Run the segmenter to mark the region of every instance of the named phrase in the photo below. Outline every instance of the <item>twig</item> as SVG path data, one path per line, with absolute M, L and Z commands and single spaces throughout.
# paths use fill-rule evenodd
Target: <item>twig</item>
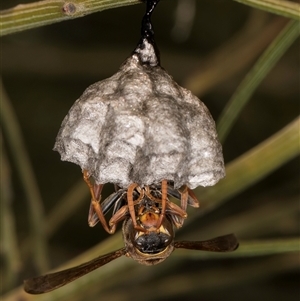
M 18 5 L 16 7 L 0 12 L 0 36 L 9 34 L 58 22 L 84 16 L 96 12 L 118 7 L 141 3 L 141 0 L 75 0 L 71 1 L 59 0 L 44 0 L 28 4 Z M 300 16 L 299 11 L 300 5 L 289 1 L 267 0 L 234 0 L 269 12 L 299 20 Z
M 0 36 L 9 34 L 54 23 L 66 20 L 78 18 L 95 12 L 118 7 L 141 3 L 141 0 L 73 0 L 69 1 L 61 0 L 44 0 L 28 4 L 20 4 L 13 8 L 1 11 L 0 14 Z
M 29 211 L 29 220 L 31 228 L 31 237 L 33 245 L 32 249 L 34 250 L 34 260 L 39 271 L 47 271 L 48 266 L 46 240 L 44 230 L 44 223 L 43 204 L 32 167 L 31 166 L 29 157 L 26 151 L 25 143 L 23 141 L 21 131 L 12 107 L 6 94 L 1 81 L 0 83 L 1 97 L 1 111 L 0 109 L 1 122 L 5 136 L 7 142 L 11 153 L 19 174 L 20 180 L 23 186 L 28 203 Z

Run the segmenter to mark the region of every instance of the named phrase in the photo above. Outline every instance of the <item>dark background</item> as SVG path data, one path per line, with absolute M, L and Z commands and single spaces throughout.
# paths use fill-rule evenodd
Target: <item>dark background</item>
M 135 5 L 105 11 L 80 18 L 6 36 L 1 39 L 1 69 L 3 84 L 16 114 L 42 197 L 45 214 L 49 214 L 66 192 L 73 189 L 81 177 L 80 168 L 70 163 L 60 161 L 59 155 L 52 150 L 61 122 L 74 102 L 90 84 L 113 75 L 135 47 L 139 39 L 141 19 L 144 13 L 144 5 Z M 177 0 L 163 0 L 158 6 L 153 16 L 156 41 L 160 50 L 162 65 L 180 85 L 191 89 L 207 105 L 216 121 L 236 88 L 264 49 L 286 23 L 286 19 L 254 9 L 230 0 L 186 1 L 195 6 L 194 16 L 189 26 L 184 27 L 186 35 L 182 36 L 176 25 Z M 228 300 L 299 300 L 299 264 L 292 255 L 283 254 L 250 258 L 210 259 L 195 260 L 191 258 L 170 258 L 159 268 L 139 267 L 132 280 L 126 272 L 124 283 L 107 289 L 104 296 L 113 300 L 148 300 L 143 294 L 143 288 L 151 289 L 153 294 L 149 300 Z M 253 218 L 251 225 L 238 236 L 240 240 L 296 237 L 299 233 L 299 209 L 296 205 L 299 194 L 299 159 L 297 157 L 245 191 L 181 230 L 179 235 L 183 240 L 187 234 L 197 239 L 204 232 L 206 238 L 210 237 L 210 226 L 220 223 L 220 236 L 222 233 L 222 221 L 232 220 L 240 223 L 232 223 L 238 227 L 250 220 L 241 218 L 251 211 Z M 281 129 L 299 115 L 299 40 L 290 48 L 261 84 L 239 117 L 223 147 L 225 160 L 228 163 Z M 75 212 L 48 240 L 50 267 L 54 268 L 89 249 L 107 236 L 99 225 L 94 229 L 88 228 L 87 221 L 89 198 L 87 194 L 85 199 Z M 14 285 L 19 286 L 23 279 L 39 273 L 32 263 L 32 252 L 22 250 L 23 243 L 29 235 L 29 214 L 24 194 L 9 147 L 4 133 L 3 143 L 11 171 L 11 201 L 21 260 Z M 273 26 L 249 57 L 237 57 L 232 67 L 235 71 L 227 69 L 226 62 L 231 53 L 237 53 L 252 43 L 268 26 Z M 218 67 L 219 63 L 221 69 L 219 80 L 213 80 L 210 86 L 200 82 L 196 92 L 191 84 L 194 75 Z M 82 293 L 82 297 L 77 296 L 77 300 L 101 300 L 101 282 L 98 287 Z M 0 9 L 12 7 L 19 2 L 5 0 Z M 181 286 L 180 293 L 172 294 L 175 286 Z M 237 39 L 245 36 L 241 43 L 234 43 Z M 114 188 L 108 185 L 106 195 Z M 239 229 L 232 228 L 230 231 L 239 233 Z M 159 285 L 161 278 L 166 285 Z M 233 47 L 226 50 L 227 44 Z M 296 209 L 287 210 L 289 206 Z M 280 215 L 280 210 L 286 213 Z

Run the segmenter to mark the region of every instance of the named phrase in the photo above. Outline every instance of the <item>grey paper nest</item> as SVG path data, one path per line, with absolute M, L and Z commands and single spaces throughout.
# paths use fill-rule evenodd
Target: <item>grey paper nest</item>
M 145 40 L 143 49 L 137 49 L 123 64 L 118 72 L 111 77 L 96 83 L 87 88 L 81 97 L 75 102 L 62 124 L 56 140 L 54 149 L 60 153 L 62 160 L 72 162 L 79 165 L 83 170 L 87 170 L 97 184 L 114 183 L 126 189 L 131 183 L 136 183 L 141 186 L 161 183 L 164 179 L 174 182 L 175 189 L 185 184 L 192 189 L 198 186 L 212 186 L 225 175 L 222 148 L 218 140 L 214 121 L 205 105 L 189 91 L 179 86 L 165 70 L 159 66 L 153 46 Z

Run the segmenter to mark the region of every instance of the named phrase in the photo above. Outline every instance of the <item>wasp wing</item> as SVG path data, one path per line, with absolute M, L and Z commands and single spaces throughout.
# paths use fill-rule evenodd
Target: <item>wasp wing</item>
M 100 205 L 104 216 L 113 208 L 112 216 L 113 215 L 123 206 L 124 201 L 124 197 L 126 194 L 126 190 L 122 189 L 118 191 L 113 193 L 109 196 L 100 204 L 100 200 L 99 203 Z M 88 223 L 90 227 L 94 227 L 99 221 L 99 218 L 91 202 L 88 218 Z
M 100 256 L 90 261 L 78 266 L 72 268 L 57 272 L 36 277 L 28 279 L 24 281 L 24 289 L 27 293 L 34 294 L 40 294 L 48 292 L 58 288 L 65 285 L 90 272 L 126 254 L 126 250 L 127 249 L 123 248 L 102 256 Z
M 174 247 L 177 248 L 182 248 L 186 249 L 199 250 L 217 252 L 226 252 L 233 251 L 237 249 L 239 245 L 238 241 L 235 235 L 233 234 L 228 234 L 228 235 L 217 237 L 209 240 L 203 241 L 178 241 L 174 243 Z

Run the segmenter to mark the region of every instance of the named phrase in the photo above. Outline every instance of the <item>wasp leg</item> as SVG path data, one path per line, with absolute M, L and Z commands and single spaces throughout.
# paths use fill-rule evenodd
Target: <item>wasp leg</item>
M 100 205 L 104 216 L 113 208 L 112 213 L 113 216 L 124 204 L 123 205 L 124 199 L 124 197 L 127 192 L 127 190 L 121 189 L 114 193 L 108 196 L 105 200 L 100 203 L 101 197 L 101 195 L 97 194 L 98 189 L 96 188 L 98 187 L 95 188 L 96 185 L 94 184 L 95 197 Z M 98 215 L 97 214 L 94 209 L 94 207 L 91 202 L 89 213 L 89 215 L 88 222 L 91 227 L 95 226 L 99 221 Z M 102 185 L 98 185 L 96 186 L 100 186 Z
M 124 205 L 113 215 L 109 221 L 109 225 L 111 229 L 115 232 L 116 226 L 119 222 L 125 219 L 129 211 L 129 209 L 128 205 Z
M 185 210 L 184 210 L 173 202 L 167 201 L 167 209 L 166 209 L 168 216 L 170 216 L 176 227 L 178 228 L 182 227 L 184 220 L 185 219 L 187 218 L 187 214 Z
M 107 232 L 111 234 L 114 233 L 108 226 L 106 220 L 104 216 L 101 208 L 100 203 L 101 192 L 104 185 L 93 185 L 90 180 L 89 177 L 90 177 L 87 170 L 83 170 L 83 178 L 89 188 L 91 196 L 91 202 L 88 221 L 90 226 L 94 226 L 93 221 L 94 220 L 93 215 L 96 213 L 103 227 Z
M 200 206 L 199 203 L 199 202 L 196 196 L 193 191 L 194 190 L 189 189 L 191 188 L 186 188 L 188 189 L 188 196 L 189 194 L 188 203 L 189 205 L 195 208 L 198 208 Z
M 157 191 L 160 193 L 160 198 L 158 198 L 155 196 L 151 194 L 151 187 L 147 186 L 145 186 L 144 191 L 145 195 L 152 201 L 156 203 L 161 203 L 162 199 L 161 201 L 161 195 L 162 195 L 161 191 Z
M 161 207 L 161 211 L 159 221 L 158 219 L 157 229 L 159 229 L 165 216 L 166 208 L 167 198 L 167 194 L 168 184 L 167 180 L 163 180 L 161 186 L 161 203 L 162 203 Z
M 187 205 L 189 205 L 195 208 L 198 208 L 199 206 L 199 202 L 196 196 L 192 190 L 185 185 L 178 190 L 181 196 L 180 201 L 181 199 L 181 206 L 183 210 L 185 210 L 187 209 Z
M 137 221 L 135 211 L 134 204 L 137 203 L 143 198 L 144 194 L 145 193 L 141 193 L 137 201 L 134 201 L 133 198 L 133 194 L 135 189 L 138 188 L 138 184 L 134 183 L 133 183 L 128 187 L 127 192 L 127 200 L 128 208 L 132 221 L 133 225 L 135 229 L 144 232 L 146 232 L 146 229 L 143 228 L 137 224 Z
M 98 215 L 97 214 L 94 209 L 94 205 L 93 207 L 92 202 L 91 200 L 89 211 L 88 218 L 88 223 L 90 227 L 94 227 L 99 221 Z M 94 196 L 98 203 L 100 203 L 101 198 L 101 194 L 103 186 L 104 185 L 93 184 Z
M 181 194 L 181 200 L 180 198 L 181 204 L 181 208 L 185 211 L 186 211 L 188 202 L 188 195 L 189 197 L 188 187 L 185 185 L 184 185 L 182 190 L 179 190 L 180 196 Z

